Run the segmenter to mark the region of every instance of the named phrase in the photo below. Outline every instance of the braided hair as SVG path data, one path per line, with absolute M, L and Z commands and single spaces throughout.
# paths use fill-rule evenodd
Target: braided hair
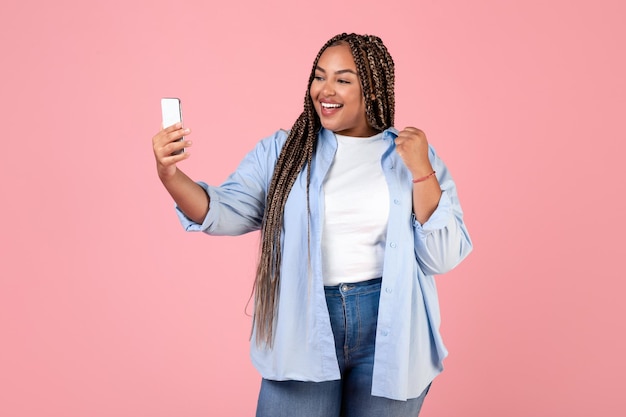
M 253 327 L 256 331 L 256 344 L 264 343 L 269 347 L 273 346 L 275 319 L 278 312 L 278 301 L 281 260 L 281 231 L 283 224 L 284 207 L 293 184 L 302 170 L 307 166 L 307 218 L 309 213 L 309 191 L 311 162 L 321 126 L 321 121 L 314 108 L 310 94 L 310 88 L 320 56 L 329 47 L 344 44 L 349 46 L 355 62 L 365 102 L 367 122 L 374 130 L 381 131 L 393 126 L 395 107 L 394 84 L 395 80 L 393 60 L 381 39 L 375 36 L 343 33 L 332 38 L 322 47 L 315 59 L 308 83 L 304 101 L 304 109 L 294 124 L 282 149 L 277 160 L 268 192 L 262 227 L 262 235 L 259 261 L 254 286 L 254 304 Z

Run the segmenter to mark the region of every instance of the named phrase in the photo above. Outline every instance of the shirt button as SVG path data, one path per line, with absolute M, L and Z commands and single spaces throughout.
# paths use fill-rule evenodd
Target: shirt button
M 392 291 L 392 288 L 388 287 L 384 290 L 388 293 L 392 293 L 393 289 Z
M 396 248 L 396 246 L 397 246 L 395 242 L 391 242 L 390 245 L 391 248 Z
M 393 203 L 397 205 L 400 204 L 400 200 L 396 199 L 395 198 L 393 202 L 395 202 Z
M 386 330 L 382 330 L 381 332 L 382 336 L 388 336 L 389 332 Z

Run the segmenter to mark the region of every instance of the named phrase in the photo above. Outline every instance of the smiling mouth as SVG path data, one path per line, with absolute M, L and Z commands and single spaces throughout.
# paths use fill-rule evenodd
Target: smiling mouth
M 327 109 L 334 109 L 343 107 L 343 105 L 342 104 L 332 103 L 328 103 L 322 102 L 321 105 L 322 108 Z

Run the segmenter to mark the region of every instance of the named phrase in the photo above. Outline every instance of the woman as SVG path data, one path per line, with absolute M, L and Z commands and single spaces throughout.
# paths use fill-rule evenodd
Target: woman
M 258 143 L 229 178 L 218 188 L 194 182 L 176 167 L 188 154 L 172 155 L 192 143 L 185 138 L 191 131 L 178 124 L 160 131 L 152 140 L 159 177 L 177 204 L 178 215 L 186 229 L 216 235 L 237 235 L 258 229 L 262 232 L 261 254 L 255 284 L 251 358 L 263 377 L 256 416 L 378 416 L 417 416 L 433 379 L 441 372 L 446 351 L 439 333 L 439 307 L 433 275 L 444 273 L 457 265 L 472 249 L 452 178 L 421 130 L 409 126 L 401 131 L 394 129 L 394 62 L 379 37 L 343 33 L 325 43 L 315 60 L 309 80 L 303 111 L 289 132 L 280 131 Z

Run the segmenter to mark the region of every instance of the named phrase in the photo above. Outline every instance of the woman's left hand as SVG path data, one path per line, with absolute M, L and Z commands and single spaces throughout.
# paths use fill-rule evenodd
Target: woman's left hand
M 414 127 L 407 127 L 400 132 L 395 140 L 396 147 L 396 151 L 400 156 L 405 164 L 412 174 L 414 178 L 419 178 L 429 174 L 433 171 L 428 155 L 429 151 L 428 141 L 424 132 Z

